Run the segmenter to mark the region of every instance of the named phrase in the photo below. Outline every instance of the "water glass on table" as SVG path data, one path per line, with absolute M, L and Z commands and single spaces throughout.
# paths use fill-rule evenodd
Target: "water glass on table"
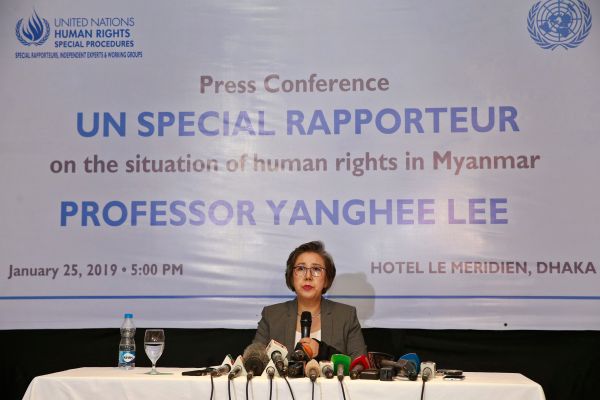
M 148 329 L 145 331 L 144 342 L 144 346 L 145 352 L 152 364 L 152 370 L 147 374 L 154 375 L 159 375 L 159 373 L 156 369 L 156 362 L 161 356 L 163 352 L 165 343 L 165 335 L 163 329 Z

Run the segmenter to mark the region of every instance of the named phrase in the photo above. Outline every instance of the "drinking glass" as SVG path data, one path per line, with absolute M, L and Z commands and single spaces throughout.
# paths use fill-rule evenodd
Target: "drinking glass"
M 148 329 L 145 331 L 144 342 L 144 346 L 145 352 L 152 364 L 152 369 L 148 374 L 154 375 L 158 375 L 159 373 L 156 369 L 156 362 L 161 356 L 163 352 L 165 343 L 165 335 L 163 329 Z

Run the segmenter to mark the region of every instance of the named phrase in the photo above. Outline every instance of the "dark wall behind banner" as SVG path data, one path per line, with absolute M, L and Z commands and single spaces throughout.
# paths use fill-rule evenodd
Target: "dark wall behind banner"
M 541 384 L 548 400 L 571 399 L 600 399 L 600 379 L 596 370 L 600 365 L 600 331 L 509 331 L 432 330 L 385 329 L 371 328 L 363 330 L 369 350 L 387 352 L 398 356 L 408 352 L 417 352 L 423 360 L 437 361 L 438 368 L 454 368 L 469 371 L 504 372 L 519 372 Z M 109 329 L 54 330 L 26 330 L 0 331 L 1 354 L 0 361 L 0 398 L 12 400 L 21 399 L 30 381 L 36 376 L 67 369 L 90 366 L 116 366 L 119 338 L 119 328 Z M 166 329 L 166 349 L 157 365 L 173 367 L 198 367 L 219 364 L 226 354 L 240 355 L 255 335 L 253 330 L 211 329 Z M 149 362 L 143 351 L 143 327 L 136 332 L 136 342 L 138 346 L 138 367 L 149 367 Z

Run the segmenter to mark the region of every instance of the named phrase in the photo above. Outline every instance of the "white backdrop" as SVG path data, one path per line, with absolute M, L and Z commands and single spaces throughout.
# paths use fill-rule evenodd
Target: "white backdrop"
M 600 1 L 409 1 L 347 2 L 128 1 L 4 1 L 0 6 L 1 27 L 0 214 L 0 329 L 119 326 L 123 312 L 134 312 L 138 326 L 255 328 L 262 306 L 292 297 L 283 280 L 288 252 L 305 241 L 320 239 L 334 257 L 338 274 L 329 298 L 357 305 L 363 327 L 507 329 L 600 329 L 598 172 L 599 168 L 600 41 L 591 19 L 600 12 Z

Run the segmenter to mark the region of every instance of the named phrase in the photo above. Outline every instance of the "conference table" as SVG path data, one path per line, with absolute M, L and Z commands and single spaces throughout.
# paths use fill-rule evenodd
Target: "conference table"
M 138 368 L 131 370 L 121 370 L 117 368 L 94 367 L 73 369 L 36 377 L 31 382 L 24 396 L 24 400 L 57 400 L 132 399 L 149 400 L 158 399 L 181 400 L 209 400 L 211 396 L 211 378 L 207 376 L 182 376 L 182 372 L 193 368 L 158 368 L 163 375 L 148 375 L 149 368 Z M 540 385 L 518 373 L 500 373 L 464 372 L 465 379 L 461 381 L 449 381 L 437 376 L 425 384 L 423 400 L 457 399 L 464 400 L 546 400 Z M 321 400 L 345 400 L 376 399 L 420 399 L 423 382 L 419 379 L 412 382 L 398 376 L 392 381 L 352 380 L 347 377 L 343 380 L 344 394 L 337 379 L 318 378 L 314 386 L 314 398 Z M 213 400 L 229 400 L 228 383 L 231 383 L 231 399 L 246 400 L 246 378 L 242 376 L 230 381 L 224 376 L 214 378 Z M 269 380 L 261 375 L 252 379 L 248 387 L 248 399 L 269 399 Z M 288 379 L 296 400 L 312 399 L 313 386 L 308 378 Z M 286 382 L 281 378 L 274 378 L 272 389 L 272 399 L 281 400 L 292 399 Z

